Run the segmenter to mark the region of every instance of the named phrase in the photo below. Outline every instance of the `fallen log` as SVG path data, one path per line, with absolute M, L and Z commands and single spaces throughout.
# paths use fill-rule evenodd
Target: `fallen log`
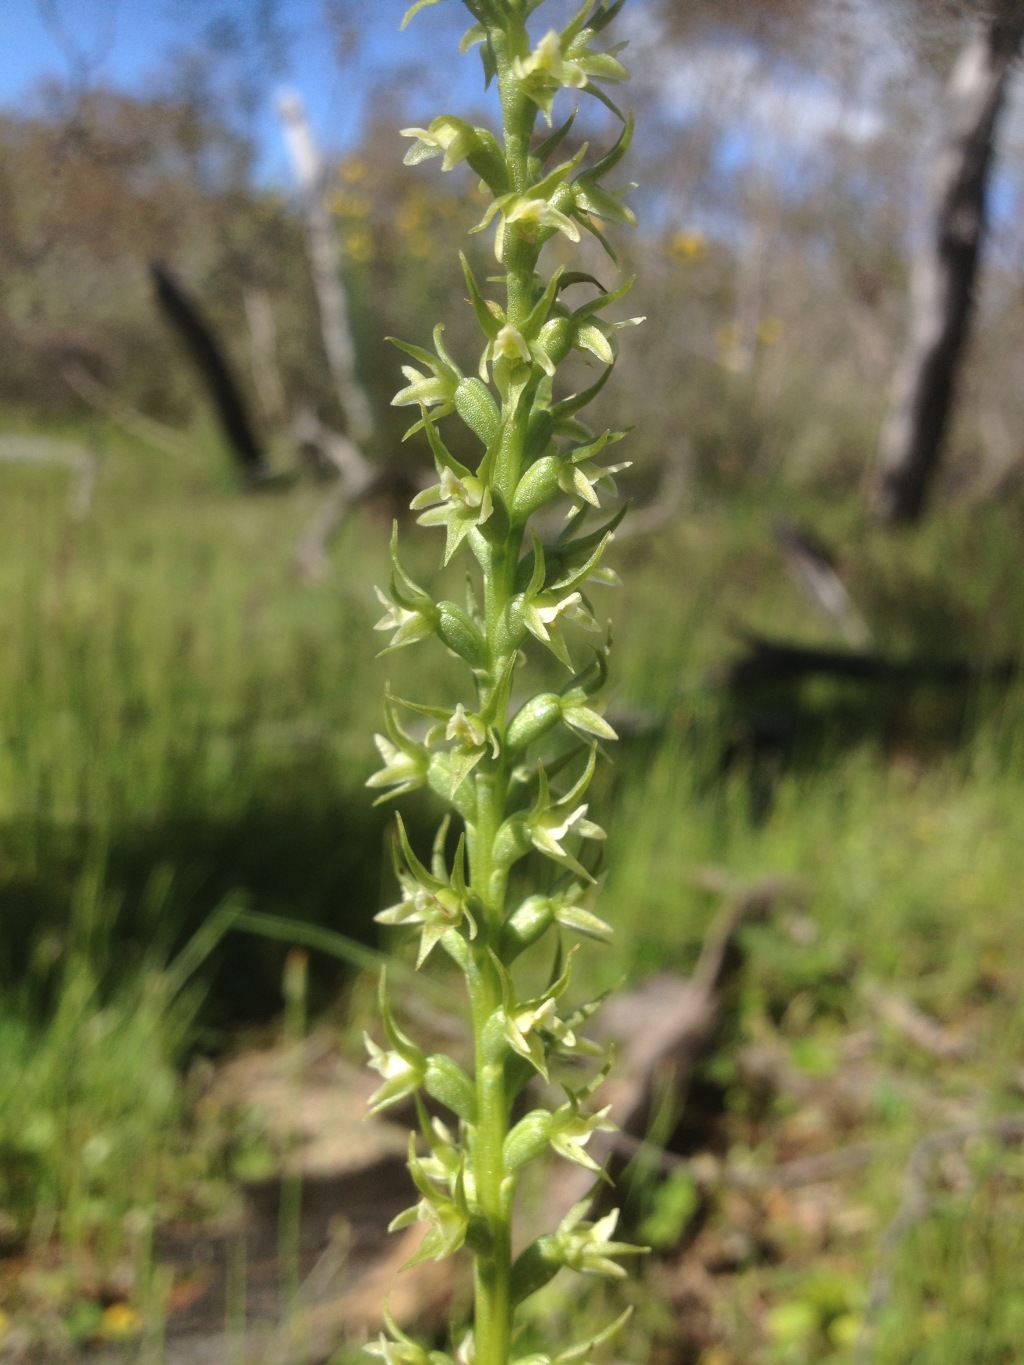
M 865 684 L 889 684 L 903 688 L 929 684 L 952 688 L 987 683 L 1006 684 L 1020 675 L 1020 665 L 1016 657 L 987 662 L 969 658 L 913 658 L 901 660 L 864 650 L 816 648 L 768 638 L 752 633 L 743 633 L 747 652 L 728 667 L 724 680 L 726 690 L 735 695 L 742 695 L 771 686 L 798 683 L 805 679 L 820 677 Z

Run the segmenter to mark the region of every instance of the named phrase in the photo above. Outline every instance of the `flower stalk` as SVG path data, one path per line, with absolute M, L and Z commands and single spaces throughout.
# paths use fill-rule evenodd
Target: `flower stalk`
M 592 430 L 579 414 L 602 388 L 617 357 L 618 331 L 643 319 L 609 320 L 630 282 L 610 291 L 587 271 L 541 270 L 545 246 L 555 238 L 575 245 L 591 234 L 615 263 L 606 227 L 635 221 L 621 194 L 605 185 L 628 148 L 633 128 L 604 88 L 628 78 L 615 46 L 603 47 L 605 31 L 625 0 L 587 0 L 565 28 L 531 36 L 527 22 L 546 0 L 463 0 L 473 21 L 461 49 L 479 48 L 487 84 L 497 84 L 502 118 L 501 137 L 446 113 L 424 128 L 409 128 L 408 165 L 439 156 L 445 172 L 466 161 L 491 200 L 475 231 L 495 230 L 494 253 L 503 271 L 503 299 L 489 298 L 462 257 L 469 299 L 482 331 L 481 355 L 468 372 L 449 352 L 439 325 L 431 349 L 398 341 L 409 360 L 395 404 L 419 410 L 408 434 L 426 434 L 439 479 L 411 503 L 421 525 L 444 530 L 443 563 L 463 555 L 475 569 L 466 605 L 435 599 L 404 570 L 393 538 L 391 583 L 377 628 L 391 633 L 385 652 L 435 638 L 468 665 L 467 694 L 447 707 L 386 696 L 384 733 L 375 739 L 384 765 L 369 781 L 387 799 L 427 785 L 450 807 L 427 866 L 415 855 L 399 818 L 395 855 L 401 899 L 377 918 L 419 933 L 418 967 L 440 947 L 465 977 L 473 1043 L 472 1075 L 445 1055 L 428 1056 L 397 1027 L 382 981 L 381 1011 L 387 1049 L 368 1039 L 371 1065 L 383 1079 L 371 1103 L 375 1110 L 415 1095 L 422 1134 L 410 1146 L 409 1167 L 421 1198 L 393 1226 L 425 1225 L 416 1259 L 441 1258 L 467 1246 L 475 1263 L 472 1335 L 458 1348 L 463 1365 L 506 1365 L 513 1358 L 515 1309 L 564 1267 L 587 1275 L 622 1276 L 621 1260 L 638 1249 L 613 1239 L 615 1214 L 589 1223 L 580 1204 L 557 1227 L 520 1250 L 513 1247 L 512 1211 L 522 1171 L 550 1151 L 601 1175 L 586 1146 L 592 1134 L 612 1125 L 592 1096 L 609 1068 L 602 1051 L 579 1033 L 597 1002 L 565 1012 L 573 959 L 560 942 L 566 934 L 606 940 L 611 930 L 592 910 L 603 830 L 590 819 L 586 795 L 603 742 L 616 738 L 596 699 L 607 676 L 607 642 L 580 646 L 579 630 L 602 636 L 589 593 L 618 580 L 601 562 L 622 513 L 603 514 L 600 503 L 624 463 L 607 463 L 607 451 L 625 432 Z M 554 104 L 561 91 L 595 97 L 618 117 L 621 128 L 610 149 L 595 158 L 585 143 L 562 159 L 576 111 L 554 127 Z M 582 1087 L 563 1084 L 564 1099 L 513 1118 L 532 1079 L 550 1083 L 556 1063 L 587 1060 L 596 1071 Z M 552 978 L 540 996 L 525 998 L 516 979 L 515 960 L 549 936 L 558 941 Z M 451 1357 L 423 1350 L 388 1319 L 388 1331 L 367 1349 L 391 1365 L 444 1365 Z M 550 652 L 569 675 L 563 687 L 523 697 L 523 667 L 540 647 Z M 602 368 L 583 393 L 562 393 L 558 370 L 574 350 Z M 446 442 L 444 423 L 461 420 L 480 447 L 475 469 L 455 458 Z M 619 1329 L 622 1319 L 583 1342 L 517 1365 L 568 1365 Z M 538 865 L 532 891 L 516 904 L 509 896 L 510 873 L 527 856 Z M 561 534 L 542 541 L 536 515 L 559 503 L 568 510 Z M 448 1111 L 445 1121 L 427 1115 L 424 1094 Z M 418 0 L 405 15 L 408 19 L 439 0 Z

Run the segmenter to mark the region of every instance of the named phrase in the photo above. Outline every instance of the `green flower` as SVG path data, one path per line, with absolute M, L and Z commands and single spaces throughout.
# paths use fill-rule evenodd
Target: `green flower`
M 632 462 L 626 461 L 606 466 L 599 466 L 585 456 L 595 447 L 587 447 L 582 450 L 573 452 L 561 465 L 558 476 L 558 486 L 579 505 L 585 502 L 596 508 L 600 508 L 600 502 L 596 490 L 598 484 L 605 483 L 613 494 L 617 491 L 615 486 L 614 475 L 630 467 Z M 603 442 L 593 444 L 599 449 Z
M 561 232 L 574 243 L 580 240 L 579 230 L 571 218 L 556 208 L 551 202 L 544 199 L 516 196 L 506 201 L 501 210 L 506 226 L 511 227 L 516 234 L 524 240 L 533 243 L 537 241 L 540 233 L 546 229 L 552 229 Z
M 387 609 L 386 614 L 374 626 L 375 630 L 390 630 L 394 632 L 388 645 L 382 654 L 422 640 L 435 633 L 443 623 L 443 613 L 428 594 L 408 576 L 402 567 L 398 557 L 397 544 L 397 523 L 394 524 L 390 547 L 392 570 L 389 594 L 385 594 L 379 587 L 375 587 L 376 597 Z
M 497 140 L 487 129 L 476 127 L 457 117 L 445 114 L 435 119 L 427 129 L 416 127 L 401 130 L 400 136 L 417 139 L 404 158 L 405 165 L 414 165 L 437 156 L 442 156 L 442 171 L 448 172 L 461 162 L 466 161 L 494 192 L 499 193 L 507 186 L 504 158 Z
M 405 731 L 398 721 L 391 697 L 385 696 L 385 717 L 386 735 L 374 734 L 374 741 L 384 765 L 366 781 L 369 788 L 393 788 L 378 800 L 382 801 L 419 788 L 426 783 L 430 757 L 428 750 Z
M 378 1001 L 382 1023 L 391 1050 L 383 1050 L 364 1032 L 364 1041 L 370 1056 L 368 1065 L 382 1076 L 384 1082 L 369 1100 L 370 1112 L 376 1112 L 416 1092 L 426 1077 L 427 1060 L 423 1053 L 399 1028 L 391 1011 L 387 991 L 386 974 L 382 971 L 378 986 Z
M 542 1238 L 547 1254 L 580 1273 L 615 1278 L 624 1278 L 627 1271 L 612 1258 L 646 1253 L 647 1249 L 610 1239 L 619 1219 L 619 1210 L 613 1210 L 595 1223 L 584 1221 L 583 1216 L 589 1204 L 589 1199 L 578 1203 L 563 1220 L 555 1234 L 549 1238 Z
M 554 1042 L 571 1051 L 575 1043 L 575 1034 L 558 1018 L 556 1000 L 549 996 L 537 1001 L 531 1001 L 504 1015 L 504 1035 L 511 1048 L 531 1064 L 547 1080 L 548 1076 L 546 1057 L 548 1049 Z
M 429 1146 L 429 1155 L 417 1158 L 419 1173 L 429 1181 L 457 1194 L 458 1200 L 468 1206 L 474 1199 L 474 1186 L 471 1172 L 466 1168 L 465 1155 L 448 1126 L 434 1115 L 423 1129 Z
M 523 240 L 532 244 L 544 240 L 555 232 L 560 232 L 573 242 L 580 242 L 580 230 L 571 217 L 549 200 L 541 197 L 511 193 L 497 197 L 487 209 L 482 219 L 471 231 L 475 232 L 484 231 L 496 215 L 500 216 L 495 242 L 495 256 L 500 263 L 503 259 L 505 228 L 510 229 Z
M 445 411 L 439 415 L 446 415 L 454 410 L 454 386 L 448 384 L 445 379 L 424 374 L 413 366 L 403 365 L 401 369 L 402 373 L 409 382 L 407 386 L 396 393 L 391 402 L 391 406 L 407 406 L 418 405 L 428 408 L 440 405 L 444 406 Z
M 557 1002 L 569 985 L 574 948 L 563 970 L 542 995 L 527 1001 L 518 1001 L 510 975 L 496 955 L 492 959 L 501 979 L 503 1004 L 499 1014 L 504 1040 L 511 1049 L 527 1061 L 547 1080 L 547 1057 L 555 1048 L 570 1053 L 577 1047 L 577 1040 L 571 1026 L 557 1015 Z
M 367 787 L 394 787 L 392 795 L 398 796 L 424 785 L 429 761 L 427 757 L 410 753 L 391 742 L 388 737 L 378 733 L 374 735 L 374 740 L 384 764 L 382 768 L 372 775 L 366 782 Z
M 559 842 L 571 832 L 588 839 L 602 840 L 606 837 L 604 831 L 591 822 L 584 819 L 589 806 L 586 802 L 571 811 L 555 810 L 536 815 L 530 824 L 531 837 L 535 847 L 541 852 L 557 861 L 567 863 L 574 862 Z
M 467 711 L 462 703 L 458 703 L 445 728 L 445 739 L 458 743 L 468 749 L 484 749 L 489 745 L 491 749 L 491 757 L 496 759 L 500 751 L 500 741 L 494 727 L 487 724 L 479 714 Z
M 477 131 L 463 121 L 452 116 L 442 115 L 433 121 L 428 129 L 412 127 L 399 130 L 401 137 L 417 139 L 415 145 L 408 150 L 403 160 L 405 165 L 415 165 L 426 159 L 438 156 L 443 156 L 442 171 L 447 172 L 467 157 L 472 149 L 472 136 Z
M 375 1113 L 415 1093 L 422 1084 L 425 1072 L 425 1057 L 416 1049 L 384 1051 L 364 1032 L 364 1042 L 370 1057 L 368 1065 L 380 1074 L 384 1082 L 373 1094 L 367 1102 L 370 1113 Z
M 548 84 L 554 89 L 562 87 L 583 89 L 587 82 L 587 77 L 578 64 L 566 61 L 563 55 L 560 34 L 552 28 L 541 38 L 533 52 L 525 60 L 517 58 L 513 60 L 512 71 L 517 80 L 526 87 Z
M 513 369 L 521 365 L 530 365 L 532 357 L 530 347 L 520 331 L 510 324 L 504 323 L 487 343 L 482 356 L 480 367 L 480 377 L 486 383 L 488 379 L 488 365 L 493 364 L 503 364 Z
M 578 590 L 560 597 L 558 590 L 541 592 L 523 604 L 522 620 L 527 630 L 546 646 L 566 667 L 572 668 L 572 662 L 560 631 L 562 619 L 574 622 L 589 631 L 598 631 L 600 628 Z
M 539 788 L 536 804 L 525 820 L 526 830 L 533 846 L 540 852 L 588 881 L 593 881 L 593 877 L 563 846 L 561 841 L 571 834 L 590 840 L 605 840 L 605 831 L 585 818 L 588 808 L 588 803 L 576 804 L 578 798 L 589 784 L 595 765 L 595 756 L 592 749 L 584 774 L 566 796 L 555 802 L 551 800 L 544 766 L 539 766 Z
M 447 934 L 464 926 L 470 940 L 476 936 L 477 924 L 469 908 L 468 890 L 465 879 L 464 839 L 459 841 L 450 878 L 436 875 L 425 867 L 416 857 L 409 843 L 404 824 L 397 816 L 401 857 L 395 852 L 396 873 L 401 887 L 402 900 L 374 916 L 377 922 L 391 926 L 422 926 L 420 946 L 416 964 L 417 968 L 423 964 L 435 946 Z M 444 824 L 435 845 L 435 853 L 443 857 L 443 842 L 448 826 Z
M 585 35 L 582 42 L 569 40 L 554 30 L 549 30 L 526 59 L 513 59 L 512 71 L 524 92 L 542 111 L 550 125 L 553 100 L 560 89 L 586 90 L 592 79 L 614 82 L 629 80 L 628 72 L 611 51 L 606 53 L 588 52 Z
M 608 1120 L 611 1105 L 591 1114 L 582 1113 L 573 1101 L 559 1108 L 552 1117 L 550 1143 L 553 1149 L 567 1159 L 599 1174 L 602 1167 L 584 1150 L 594 1132 L 615 1131 L 616 1125 Z
M 451 1193 L 439 1188 L 435 1181 L 438 1169 L 436 1158 L 421 1159 L 416 1153 L 415 1134 L 410 1134 L 408 1169 L 422 1197 L 417 1204 L 403 1211 L 389 1225 L 389 1231 L 395 1231 L 419 1222 L 427 1223 L 428 1229 L 416 1253 L 406 1264 L 404 1269 L 428 1259 L 441 1260 L 454 1253 L 465 1241 L 470 1219 L 462 1177 L 464 1156 L 457 1152 L 458 1170 L 453 1176 L 444 1168 L 444 1181 L 453 1187 Z
M 489 519 L 493 510 L 490 488 L 466 469 L 461 473 L 446 466 L 441 468 L 438 483 L 416 495 L 410 505 L 412 510 L 422 512 L 417 519 L 419 524 L 427 526 L 446 526 L 447 534 L 444 561 L 446 565 L 469 532 Z
M 432 414 L 436 420 L 455 411 L 457 393 L 463 375 L 443 344 L 443 325 L 438 324 L 433 333 L 436 355 L 421 347 L 392 338 L 387 339 L 419 363 L 423 370 L 410 365 L 402 365 L 402 374 L 410 382 L 391 399 L 391 406 L 418 406 L 422 409 L 437 409 Z M 404 435 L 409 436 L 419 429 L 422 423 L 417 423 Z
M 437 622 L 437 612 L 428 598 L 421 606 L 407 607 L 392 599 L 379 588 L 375 587 L 375 594 L 387 612 L 374 626 L 374 630 L 394 632 L 387 648 L 395 649 L 412 644 L 429 637 L 434 633 Z
M 381 1312 L 388 1333 L 381 1332 L 376 1341 L 366 1343 L 363 1348 L 367 1354 L 378 1358 L 386 1365 L 456 1365 L 451 1356 L 436 1350 L 428 1352 L 398 1327 L 385 1305 Z
M 610 940 L 613 932 L 610 925 L 593 913 L 592 904 L 597 896 L 599 888 L 596 882 L 592 881 L 585 885 L 573 883 L 562 893 L 551 898 L 551 903 L 554 921 L 577 934 L 603 942 Z

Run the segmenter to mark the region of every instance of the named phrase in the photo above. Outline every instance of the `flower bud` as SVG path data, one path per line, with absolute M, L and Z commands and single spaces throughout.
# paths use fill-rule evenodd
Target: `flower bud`
M 466 1073 L 453 1060 L 442 1054 L 433 1054 L 427 1058 L 423 1082 L 425 1088 L 430 1095 L 466 1122 L 471 1124 L 476 1122 L 476 1101 L 473 1085 Z
M 474 668 L 486 668 L 487 660 L 486 645 L 480 631 L 463 609 L 447 600 L 438 604 L 439 617 L 435 628 L 436 633 L 445 645 Z
M 508 750 L 515 752 L 523 749 L 553 727 L 562 716 L 562 699 L 554 693 L 540 693 L 523 706 L 512 720 L 507 733 Z
M 508 603 L 495 631 L 495 642 L 499 657 L 513 656 L 522 644 L 527 632 L 524 621 L 525 599 L 523 594 L 519 593 Z
M 505 1036 L 503 1011 L 495 1010 L 488 1019 L 484 1027 L 481 1038 L 480 1058 L 484 1066 L 503 1067 L 509 1051 L 509 1046 Z
M 491 392 L 479 378 L 463 378 L 456 387 L 454 398 L 456 411 L 465 423 L 479 438 L 485 446 L 490 446 L 497 436 L 500 423 L 500 413 Z
M 528 1246 L 517 1258 L 512 1267 L 510 1277 L 510 1291 L 513 1304 L 519 1304 L 550 1281 L 562 1267 L 562 1261 L 556 1256 L 552 1256 L 549 1251 L 550 1238 L 542 1238 Z
M 537 344 L 547 355 L 554 366 L 559 365 L 565 359 L 573 345 L 575 330 L 569 319 L 564 317 L 557 317 L 548 321 L 542 328 L 537 339 Z
M 523 457 L 529 464 L 545 453 L 554 435 L 554 421 L 550 409 L 545 407 L 538 407 L 532 412 L 529 420 Z
M 491 345 L 491 355 L 495 362 L 503 361 L 513 366 L 530 363 L 531 357 L 528 345 L 519 329 L 507 323 L 500 328 Z
M 505 820 L 499 828 L 493 845 L 492 860 L 495 867 L 507 870 L 519 859 L 527 854 L 533 846 L 525 816 L 520 812 Z
M 544 456 L 529 467 L 517 485 L 512 502 L 512 515 L 518 520 L 523 521 L 532 513 L 547 503 L 558 492 L 561 461 L 555 456 Z
M 502 931 L 502 959 L 508 963 L 539 939 L 551 925 L 555 918 L 553 902 L 547 897 L 535 895 L 526 899 L 507 920 Z
M 503 1164 L 507 1173 L 515 1172 L 544 1153 L 549 1143 L 552 1117 L 548 1111 L 540 1109 L 528 1113 L 508 1134 L 503 1145 Z

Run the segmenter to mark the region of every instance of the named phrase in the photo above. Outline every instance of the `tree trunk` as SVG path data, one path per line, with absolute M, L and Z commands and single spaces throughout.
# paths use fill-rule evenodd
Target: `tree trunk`
M 372 438 L 374 425 L 372 410 L 365 392 L 356 375 L 354 347 L 341 277 L 341 264 L 336 235 L 323 199 L 324 172 L 301 102 L 295 94 L 279 96 L 277 103 L 294 172 L 302 195 L 314 284 L 318 301 L 323 339 L 328 362 L 345 415 L 349 439 L 360 448 Z
M 219 421 L 231 447 L 239 472 L 247 484 L 253 486 L 267 479 L 270 472 L 262 445 L 255 432 L 242 391 L 232 371 L 227 355 L 209 323 L 170 271 L 155 261 L 150 267 L 157 301 L 166 318 L 178 333 L 214 404 Z
M 985 230 L 986 191 L 993 160 L 997 128 L 1011 68 L 1024 36 L 1024 0 L 997 0 L 990 17 L 978 26 L 956 60 L 946 95 L 945 130 L 933 173 L 934 230 L 913 261 L 910 334 L 904 359 L 897 373 L 891 406 L 882 434 L 871 499 L 876 515 L 889 522 L 914 522 L 920 517 L 939 462 L 941 447 L 951 416 L 959 371 L 972 320 L 975 282 Z

